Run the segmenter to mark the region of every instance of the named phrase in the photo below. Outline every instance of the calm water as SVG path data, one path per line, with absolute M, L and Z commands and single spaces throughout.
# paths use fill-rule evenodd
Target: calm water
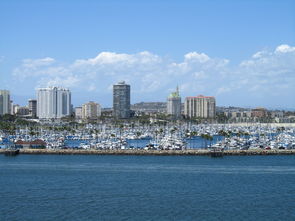
M 203 148 L 209 145 L 211 141 L 207 141 L 199 136 L 195 136 L 197 137 L 189 138 L 185 138 L 184 140 L 186 143 L 187 148 Z M 143 148 L 153 140 L 150 138 L 148 139 L 127 139 L 127 146 L 130 147 Z M 89 143 L 89 141 L 85 140 L 65 140 L 65 145 L 66 147 L 77 148 L 82 143 Z M 211 144 L 214 144 L 224 139 L 224 137 L 216 135 L 214 136 L 213 137 L 213 141 L 212 139 Z
M 295 220 L 295 156 L 280 156 L 226 157 L 218 159 L 206 157 L 191 157 L 175 156 L 171 157 L 157 156 L 49 156 L 20 155 L 16 157 L 6 157 L 0 154 L 0 220 L 44 220 L 105 220 L 109 221 L 124 220 L 132 220 L 136 221 L 145 220 L 211 220 L 255 220 L 260 221 Z

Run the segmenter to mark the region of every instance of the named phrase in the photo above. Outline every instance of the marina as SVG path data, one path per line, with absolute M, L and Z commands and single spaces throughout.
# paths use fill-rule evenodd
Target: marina
M 118 126 L 111 124 L 87 124 L 82 127 L 75 127 L 70 130 L 65 126 L 46 126 L 31 128 L 26 127 L 15 130 L 13 134 L 3 133 L 0 134 L 0 150 L 18 149 L 22 153 L 30 153 L 29 149 L 33 153 L 80 153 L 89 152 L 89 154 L 123 153 L 130 154 L 155 154 L 156 152 L 168 154 L 173 152 L 183 155 L 189 154 L 202 155 L 218 150 L 225 154 L 228 152 L 229 155 L 239 153 L 243 155 L 245 151 L 251 155 L 262 152 L 281 153 L 285 152 L 292 153 L 295 148 L 295 128 L 291 125 L 288 127 L 263 125 L 259 124 L 246 125 L 202 124 L 190 124 L 166 125 L 162 126 L 156 125 L 133 125 L 126 122 L 124 125 Z

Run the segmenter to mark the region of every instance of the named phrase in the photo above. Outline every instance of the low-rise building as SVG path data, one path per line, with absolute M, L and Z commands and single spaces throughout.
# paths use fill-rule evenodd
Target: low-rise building
M 101 106 L 99 104 L 92 101 L 91 101 L 87 103 L 82 105 L 82 119 L 96 119 L 101 116 Z
M 24 106 L 25 107 L 18 107 L 17 110 L 16 115 L 21 116 L 30 116 L 30 112 L 28 107 Z
M 82 107 L 76 107 L 75 110 L 75 118 L 77 119 L 81 119 L 82 117 Z

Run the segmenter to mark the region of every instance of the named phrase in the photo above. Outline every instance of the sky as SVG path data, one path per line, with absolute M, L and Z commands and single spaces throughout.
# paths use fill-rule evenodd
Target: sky
M 218 106 L 264 107 L 268 108 L 295 109 L 295 0 L 240 0 L 181 0 L 177 1 L 159 0 L 140 1 L 130 0 L 109 0 L 105 1 L 85 0 L 2 0 L 0 6 L 0 89 L 9 89 L 13 102 L 23 105 L 27 104 L 27 99 L 36 97 L 36 89 L 40 87 L 57 86 L 69 88 L 72 93 L 72 101 L 75 107 L 92 100 L 106 107 L 112 107 L 112 84 L 124 80 L 131 85 L 131 103 L 155 101 L 166 101 L 168 95 L 178 86 L 183 100 L 188 96 L 204 95 L 215 96 Z

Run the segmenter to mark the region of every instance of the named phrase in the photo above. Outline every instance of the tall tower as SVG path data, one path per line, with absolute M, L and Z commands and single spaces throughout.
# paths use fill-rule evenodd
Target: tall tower
M 10 97 L 10 92 L 7 90 L 0 90 L 0 115 L 9 114 L 11 113 L 10 108 L 11 104 Z
M 42 119 L 59 118 L 61 118 L 67 116 L 71 114 L 72 105 L 71 104 L 71 92 L 67 89 L 55 87 L 52 87 L 48 88 L 41 88 L 37 90 L 37 116 Z
M 123 81 L 113 85 L 113 116 L 116 118 L 130 118 L 130 85 L 124 83 L 126 82 Z
M 172 92 L 167 99 L 167 114 L 171 115 L 175 118 L 179 118 L 181 115 L 181 98 L 179 94 L 179 90 L 177 85 L 176 91 Z

